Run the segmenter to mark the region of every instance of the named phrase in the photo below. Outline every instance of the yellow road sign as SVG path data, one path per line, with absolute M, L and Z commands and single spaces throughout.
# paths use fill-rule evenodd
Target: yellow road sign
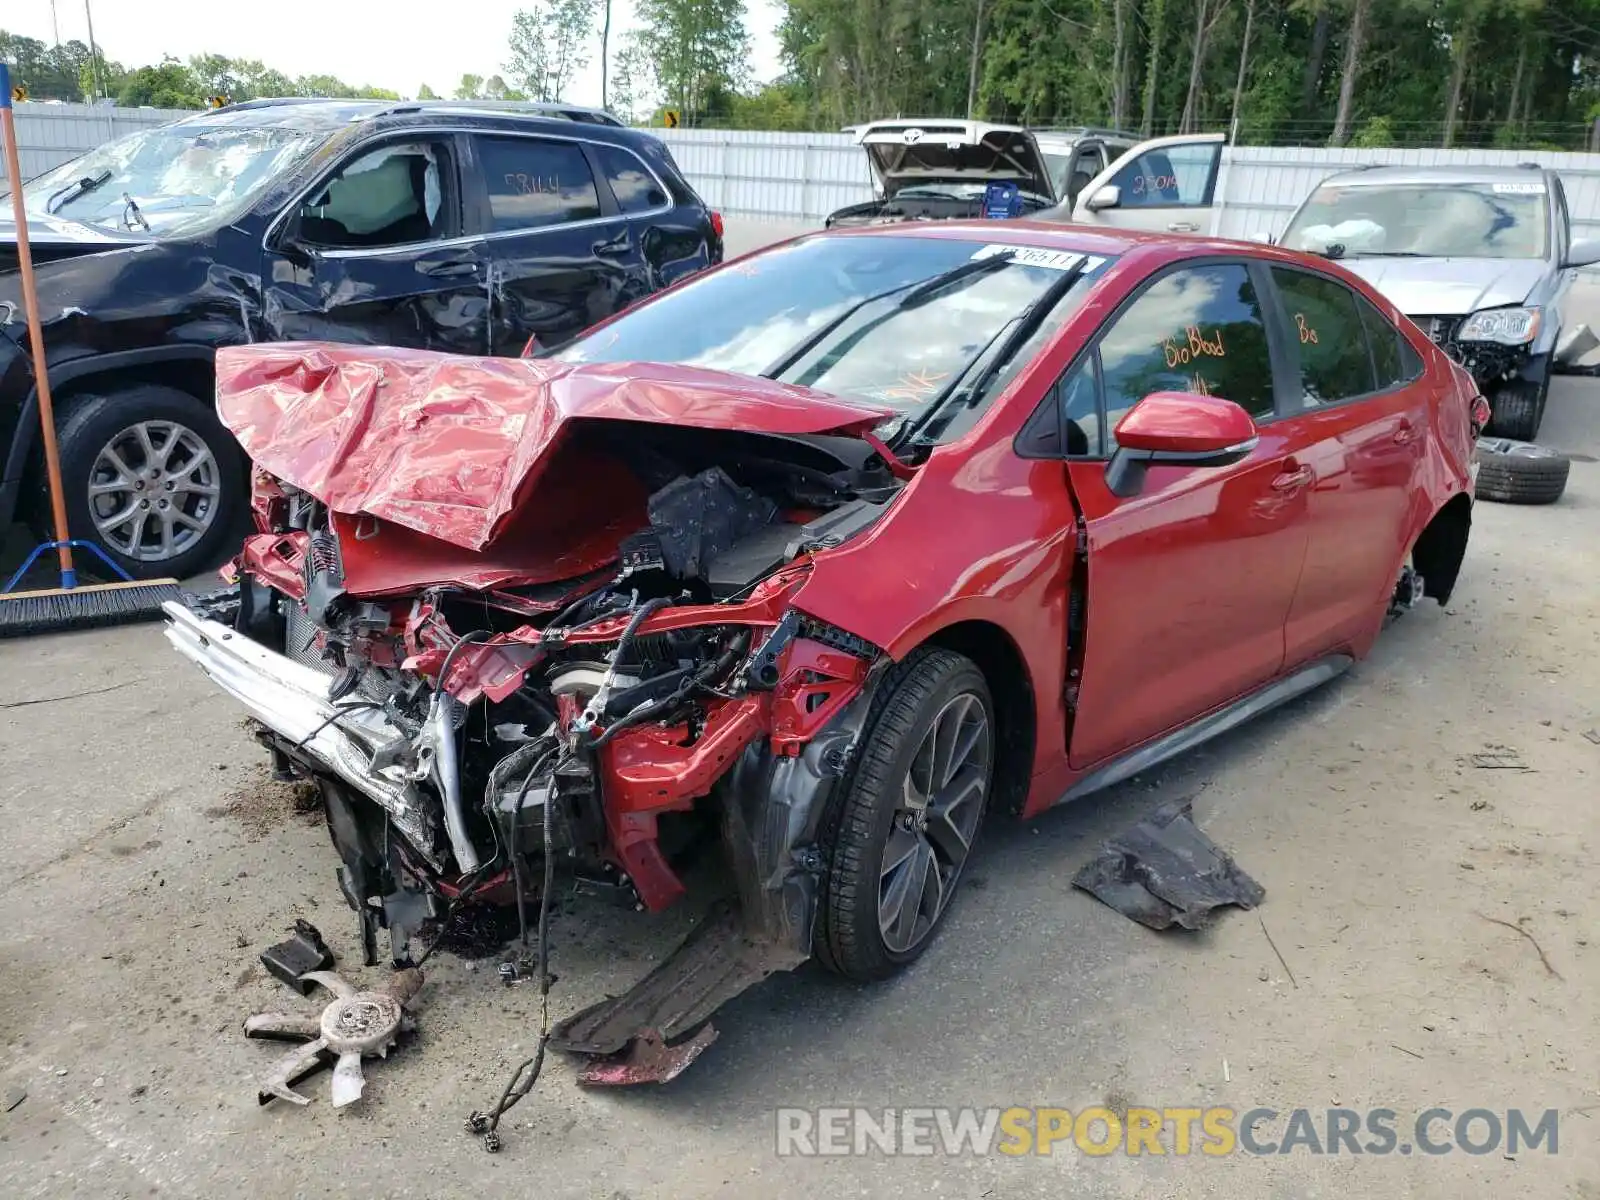
M 15 84 L 11 90 L 13 102 L 23 102 L 27 101 L 29 96 L 27 87 L 22 84 Z
M 664 123 L 666 128 L 678 128 L 680 125 L 680 114 L 678 110 L 673 110 L 669 109 L 664 111 Z
M 209 107 L 213 109 L 217 109 L 225 107 L 231 103 L 230 98 L 224 95 L 216 95 L 210 97 L 208 101 Z

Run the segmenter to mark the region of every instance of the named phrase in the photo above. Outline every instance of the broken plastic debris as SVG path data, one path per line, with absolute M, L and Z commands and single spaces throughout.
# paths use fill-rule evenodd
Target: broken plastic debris
M 674 1045 L 666 1046 L 658 1030 L 642 1030 L 621 1052 L 589 1061 L 579 1073 L 579 1082 L 589 1086 L 628 1086 L 651 1082 L 664 1084 L 677 1077 L 707 1048 L 718 1038 L 717 1030 L 708 1022 L 692 1036 Z
M 1264 888 L 1239 868 L 1232 858 L 1207 838 L 1193 822 L 1191 799 L 1166 804 L 1146 819 L 1104 843 L 1098 855 L 1073 878 L 1073 885 L 1093 895 L 1111 908 L 1152 929 L 1165 929 L 1175 924 L 1190 930 L 1204 928 L 1213 910 L 1226 904 L 1252 910 L 1265 896 Z

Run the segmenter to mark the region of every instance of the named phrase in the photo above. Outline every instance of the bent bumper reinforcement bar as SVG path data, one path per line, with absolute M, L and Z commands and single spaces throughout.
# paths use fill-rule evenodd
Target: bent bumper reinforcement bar
M 416 788 L 404 765 L 411 748 L 408 735 L 368 702 L 336 703 L 329 698 L 330 679 L 313 668 L 294 661 L 217 622 L 203 619 L 179 602 L 169 601 L 162 606 L 168 622 L 164 635 L 174 647 L 244 707 L 249 714 L 295 748 L 295 753 L 321 766 L 383 807 L 410 842 L 437 869 L 443 871 Z

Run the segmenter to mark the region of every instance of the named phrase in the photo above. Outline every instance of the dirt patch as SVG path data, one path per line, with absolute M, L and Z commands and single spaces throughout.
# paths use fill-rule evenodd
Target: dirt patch
M 257 767 L 223 803 L 204 809 L 206 816 L 216 818 L 229 817 L 238 821 L 252 840 L 260 840 L 292 820 L 307 825 L 321 824 L 324 811 L 316 785 L 306 781 L 274 782 L 263 768 Z

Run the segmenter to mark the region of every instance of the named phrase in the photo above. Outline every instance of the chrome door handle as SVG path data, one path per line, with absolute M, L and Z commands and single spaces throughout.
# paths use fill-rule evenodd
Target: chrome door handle
M 1310 484 L 1314 478 L 1314 471 L 1309 466 L 1302 466 L 1297 469 L 1281 473 L 1272 480 L 1272 486 L 1275 490 L 1286 492 L 1298 490 Z
M 1198 232 L 1199 228 L 1199 224 L 1194 222 L 1189 222 L 1180 221 L 1170 223 L 1167 227 L 1168 231 L 1184 233 L 1191 233 Z
M 1408 421 L 1401 424 L 1392 436 L 1393 442 L 1398 445 L 1408 445 L 1418 437 L 1416 430 Z

